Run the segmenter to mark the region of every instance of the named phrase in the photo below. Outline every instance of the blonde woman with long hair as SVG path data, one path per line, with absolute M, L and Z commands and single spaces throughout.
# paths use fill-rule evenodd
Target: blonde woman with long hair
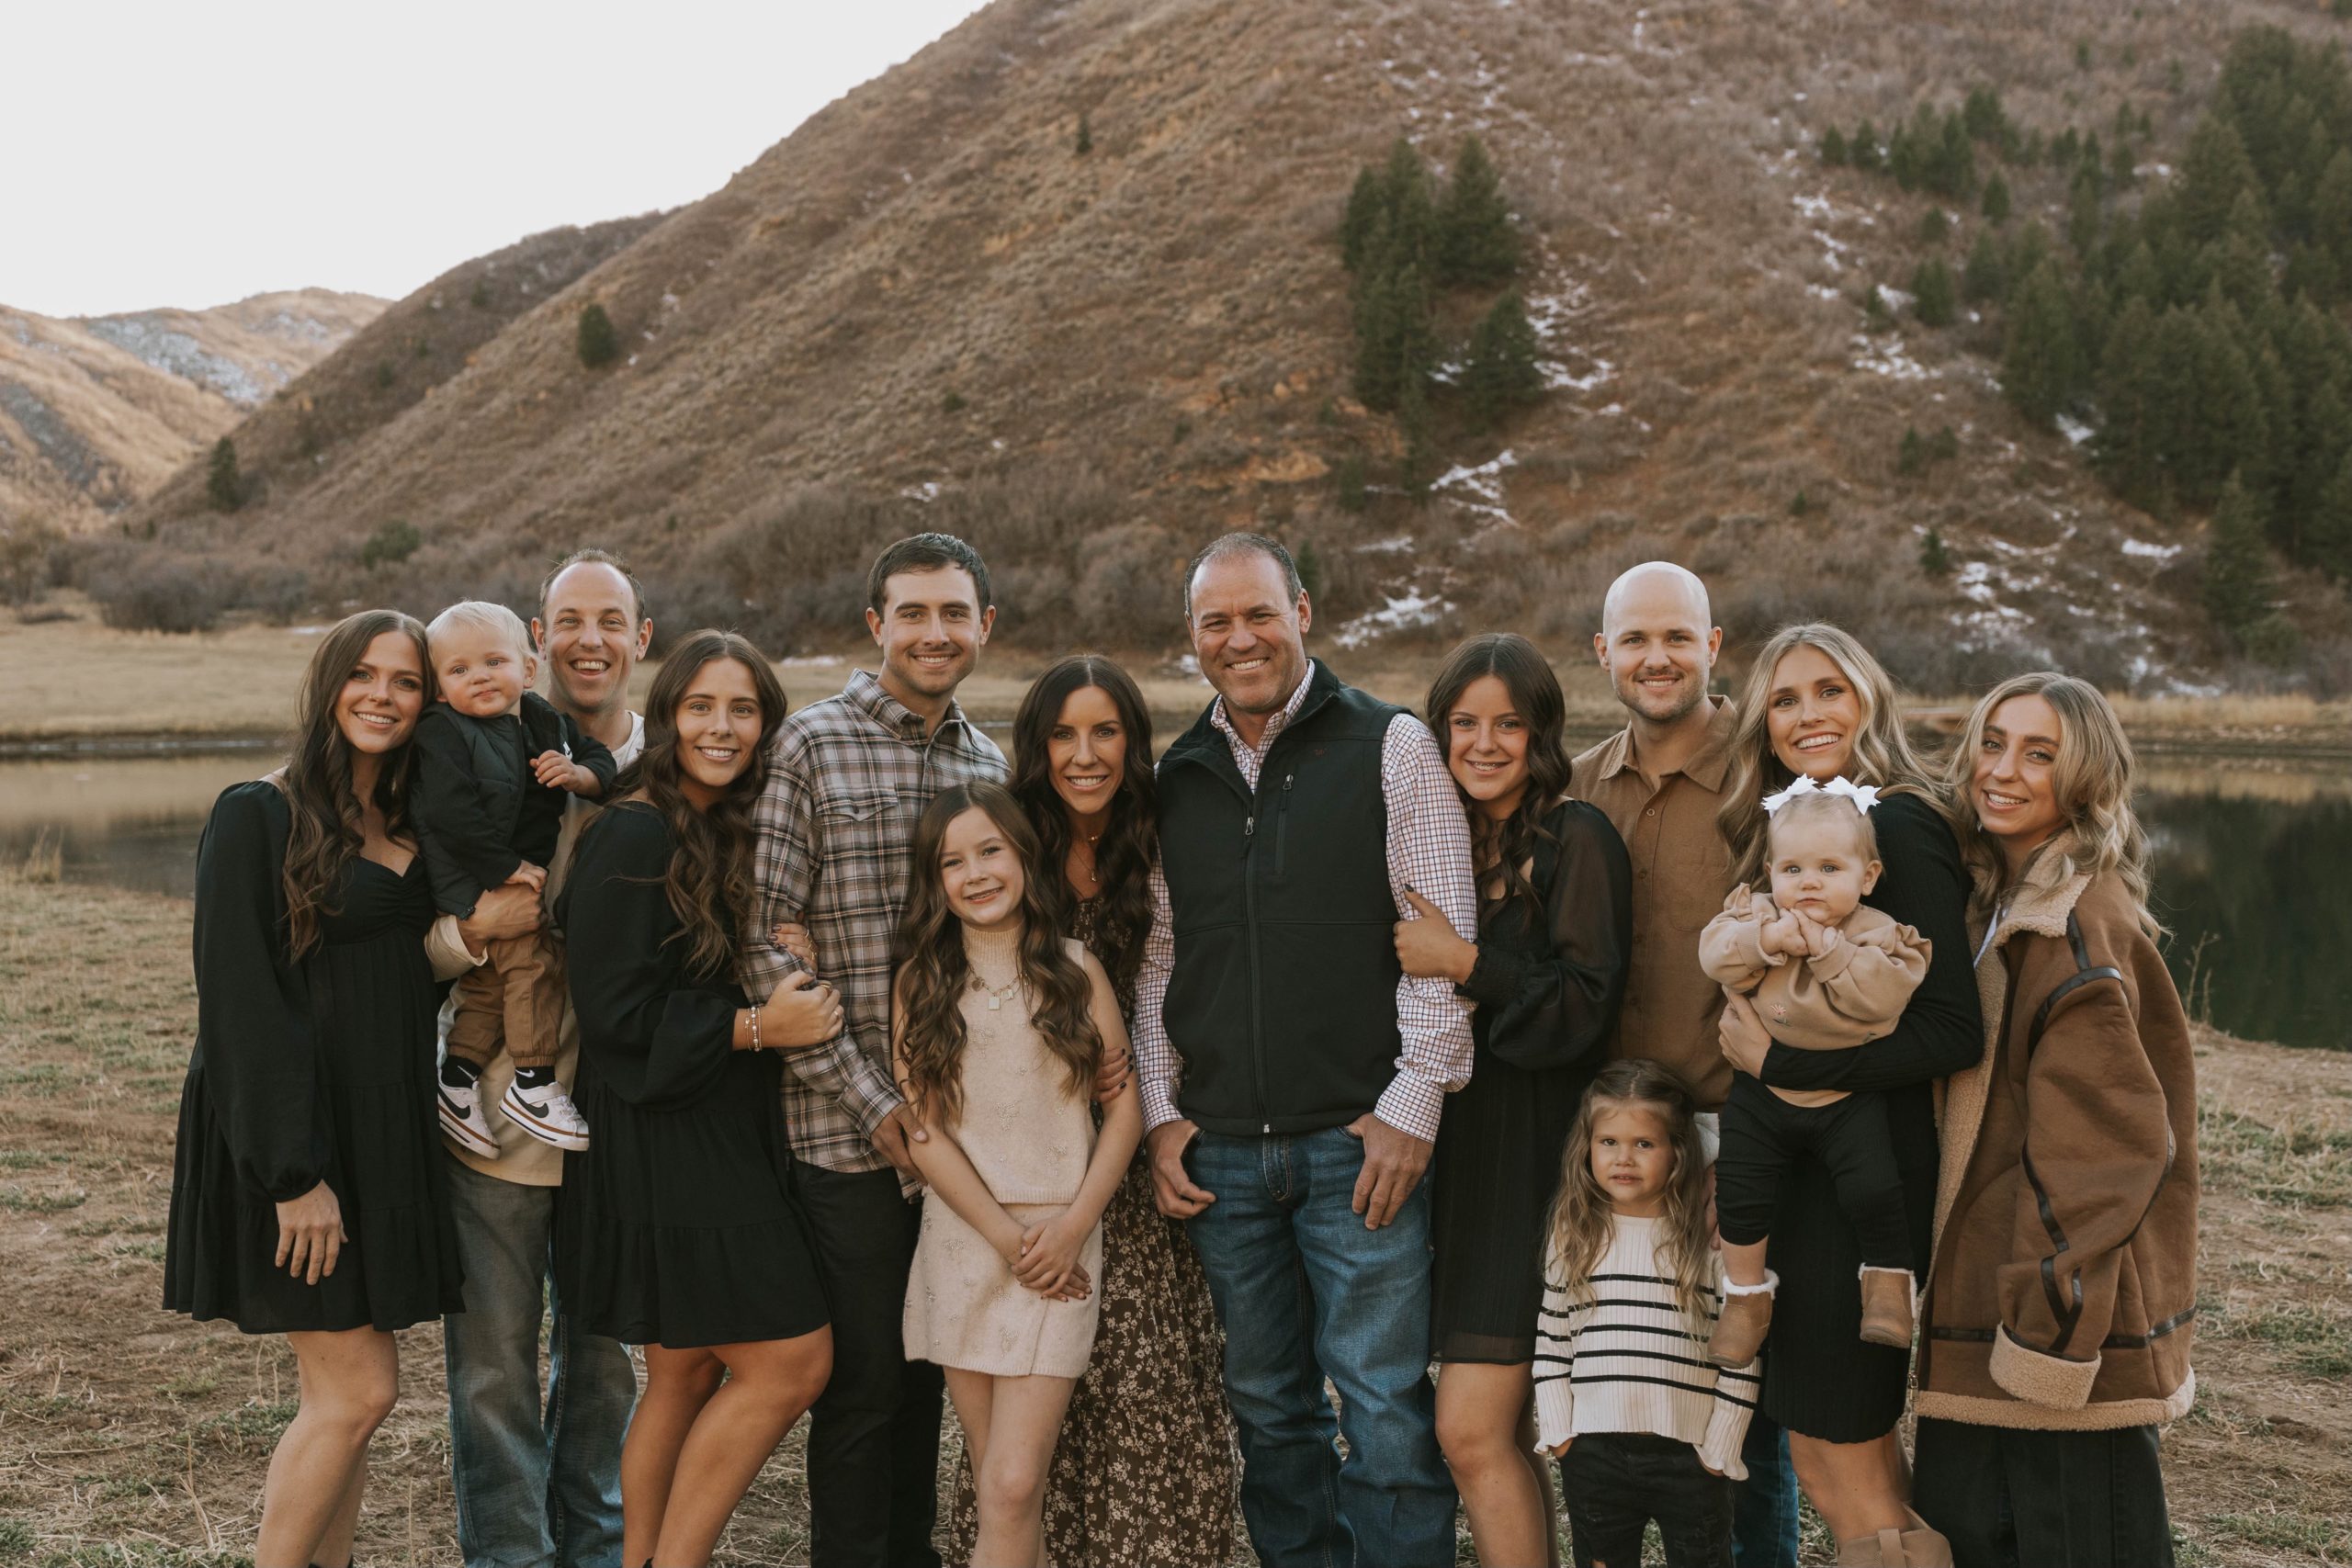
M 1804 777 L 1821 786 L 1841 777 L 1881 792 L 1871 818 L 1883 869 L 1865 903 L 1919 933 L 1932 951 L 1928 971 L 1889 1033 L 1861 1048 L 1809 1052 L 1776 1043 L 1747 998 L 1729 998 L 1721 1027 L 1725 1057 L 1770 1089 L 1880 1092 L 1886 1106 L 1914 1257 L 1927 1257 L 1938 1167 L 1933 1082 L 1977 1063 L 1984 1048 L 1965 917 L 1971 887 L 1940 787 L 1905 738 L 1895 685 L 1867 649 L 1838 627 L 1815 623 L 1783 627 L 1757 656 L 1739 705 L 1723 829 L 1741 880 L 1754 879 L 1766 853 L 1764 797 Z M 1860 1247 L 1825 1167 L 1808 1158 L 1791 1169 L 1770 1226 L 1770 1269 L 1779 1279 L 1760 1409 L 1787 1428 L 1799 1481 L 1839 1543 L 1839 1562 L 1893 1567 L 1949 1562 L 1942 1539 L 1910 1512 L 1896 1427 L 1906 1396 L 1908 1350 L 1860 1342 Z
M 1994 1024 L 1984 1061 L 1952 1078 L 1946 1100 L 1935 1258 L 1918 1367 L 1917 1505 L 1966 1564 L 2024 1562 L 2070 1568 L 2171 1563 L 2170 1532 L 2158 1459 L 2158 1429 L 2191 1404 L 2198 1178 L 2194 1069 L 2185 1012 L 2154 942 L 2160 929 L 2147 907 L 2147 842 L 2132 807 L 2133 752 L 2105 697 L 2081 680 L 2042 671 L 2005 681 L 1976 704 L 1951 764 L 1985 931 L 1976 969 L 1984 1018 Z

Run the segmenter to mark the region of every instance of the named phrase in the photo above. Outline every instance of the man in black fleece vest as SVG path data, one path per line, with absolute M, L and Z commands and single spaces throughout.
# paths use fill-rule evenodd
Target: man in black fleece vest
M 1236 533 L 1204 549 L 1187 580 L 1186 614 L 1195 655 L 1219 696 L 1163 757 L 1159 773 L 1162 870 L 1154 875 L 1155 915 L 1137 995 L 1135 1045 L 1159 1206 L 1187 1222 L 1227 1332 L 1226 1376 L 1245 1456 L 1243 1509 L 1261 1561 L 1408 1567 L 1453 1562 L 1454 1490 L 1437 1445 L 1429 1378 L 1430 1244 L 1426 1169 L 1446 1093 L 1466 1081 L 1472 1059 L 1467 1013 L 1448 982 L 1404 977 L 1394 949 L 1396 922 L 1419 917 L 1409 892 L 1428 900 L 1467 939 L 1476 924 L 1468 827 L 1434 739 L 1412 715 L 1347 686 L 1304 654 L 1312 610 L 1290 555 L 1275 540 Z M 1327 1376 L 1341 1397 L 1338 1419 L 1323 1392 Z

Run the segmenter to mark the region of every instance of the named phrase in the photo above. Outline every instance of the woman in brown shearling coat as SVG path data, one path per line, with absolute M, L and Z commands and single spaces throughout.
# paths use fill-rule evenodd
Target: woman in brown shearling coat
M 2186 1413 L 2194 1393 L 2189 1354 L 2195 1292 L 2197 1174 L 2194 1074 L 2185 1013 L 2153 939 L 2157 928 L 2146 907 L 2145 840 L 2131 809 L 2132 752 L 2110 707 L 2091 685 L 2046 672 L 2006 681 L 1975 705 L 1953 764 L 1953 784 L 1978 821 L 1971 848 L 1984 938 L 1976 964 L 1991 1048 L 1978 1067 L 1952 1076 L 1945 1092 L 1933 1265 L 1917 1365 L 1916 1507 L 1950 1540 L 1960 1568 L 2024 1563 L 2063 1568 L 2170 1564 L 2172 1556 L 2156 1427 Z

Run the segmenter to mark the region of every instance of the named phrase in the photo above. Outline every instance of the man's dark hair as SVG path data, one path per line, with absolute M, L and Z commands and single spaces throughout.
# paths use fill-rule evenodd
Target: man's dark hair
M 553 583 L 564 571 L 576 565 L 601 564 L 615 570 L 628 582 L 635 608 L 632 624 L 641 625 L 649 615 L 643 584 L 622 558 L 600 547 L 590 547 L 575 550 L 556 562 L 542 578 L 537 595 L 537 618 L 544 624 L 548 596 Z
M 1282 543 L 1271 537 L 1252 532 L 1236 531 L 1220 536 L 1196 554 L 1189 565 L 1184 584 L 1184 612 L 1189 622 L 1191 612 L 1191 588 L 1200 570 L 1212 560 L 1245 554 L 1260 554 L 1273 559 L 1282 570 L 1289 602 L 1295 605 L 1305 586 L 1293 556 Z
M 874 561 L 867 581 L 868 606 L 877 615 L 884 610 L 887 581 L 894 575 L 954 568 L 966 571 L 972 580 L 979 601 L 976 608 L 983 612 L 992 606 L 991 585 L 988 569 L 978 551 L 957 536 L 941 532 L 929 532 L 903 538 L 887 547 Z

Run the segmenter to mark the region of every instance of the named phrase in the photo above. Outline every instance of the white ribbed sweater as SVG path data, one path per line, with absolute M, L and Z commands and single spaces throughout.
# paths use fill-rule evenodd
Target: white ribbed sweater
M 1716 1369 L 1704 1356 L 1715 1313 L 1692 1317 L 1677 1306 L 1673 1280 L 1657 1256 L 1662 1221 L 1617 1216 L 1610 1246 L 1592 1271 L 1588 1300 L 1575 1301 L 1563 1287 L 1555 1257 L 1546 1257 L 1546 1292 L 1538 1325 L 1533 1367 L 1540 1447 L 1548 1450 L 1566 1438 L 1591 1433 L 1646 1433 L 1692 1443 L 1704 1465 L 1737 1481 L 1747 1474 L 1740 1459 L 1742 1441 L 1761 1385 L 1757 1361 L 1737 1369 Z M 1719 1261 L 1715 1300 L 1722 1299 Z

